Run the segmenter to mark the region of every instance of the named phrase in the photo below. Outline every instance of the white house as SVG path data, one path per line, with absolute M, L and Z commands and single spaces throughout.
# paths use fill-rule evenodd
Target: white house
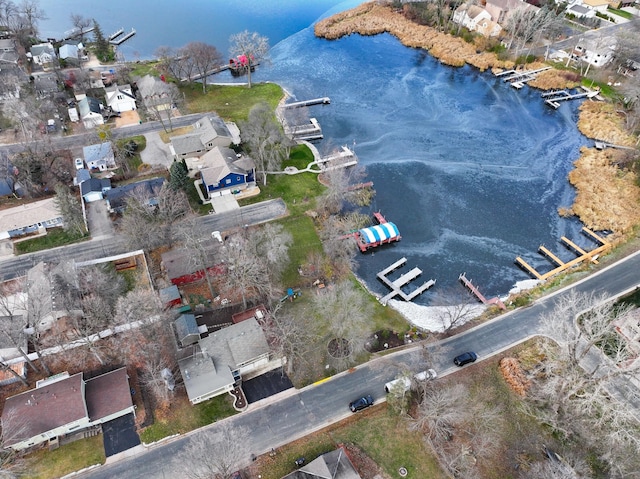
M 84 159 L 89 170 L 96 169 L 103 171 L 116 167 L 115 157 L 111 142 L 106 142 L 98 144 L 90 145 L 83 148 Z
M 85 127 L 89 129 L 95 128 L 97 126 L 104 124 L 104 118 L 102 114 L 103 106 L 97 99 L 84 96 L 81 98 L 76 98 L 79 100 L 78 105 L 79 115 Z
M 481 7 L 470 3 L 465 3 L 458 7 L 455 12 L 453 18 L 454 23 L 460 24 L 468 29 L 479 33 L 485 36 L 496 36 L 500 33 L 502 29 L 500 25 L 492 20 L 490 13 Z
M 19 451 L 28 449 L 44 443 L 55 446 L 63 436 L 77 433 L 129 414 L 135 415 L 126 369 L 122 368 L 85 381 L 81 372 L 71 376 L 65 372 L 37 382 L 36 388 L 7 398 L 2 412 L 2 429 L 6 447 Z
M 60 47 L 58 52 L 59 58 L 64 60 L 71 61 L 77 61 L 79 57 L 79 49 L 78 45 L 72 44 L 65 44 Z
M 586 39 L 582 39 L 573 51 L 573 58 L 578 59 L 594 67 L 602 67 L 611 61 L 615 55 L 616 42 L 615 38 L 601 37 L 596 40 Z
M 0 210 L 0 239 L 14 238 L 38 232 L 45 233 L 47 228 L 63 226 L 63 219 L 61 214 L 55 203 L 55 198 L 49 198 L 47 199 L 25 204 L 11 208 Z
M 120 112 L 135 110 L 137 109 L 135 96 L 132 92 L 131 86 L 128 84 L 120 86 L 116 84 L 105 88 L 107 106 L 110 107 L 113 111 Z
M 31 58 L 34 63 L 43 66 L 52 63 L 55 58 L 55 51 L 53 45 L 50 43 L 40 43 L 42 44 L 33 45 L 28 55 L 27 56 Z

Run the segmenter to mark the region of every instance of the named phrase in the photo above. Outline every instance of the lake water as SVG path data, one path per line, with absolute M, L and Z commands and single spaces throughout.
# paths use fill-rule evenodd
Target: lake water
M 358 273 L 379 295 L 387 292 L 374 274 L 404 256 L 409 260 L 404 270 L 418 266 L 424 271 L 423 279 L 436 278 L 436 288 L 455 286 L 459 274 L 466 271 L 487 297 L 505 293 L 518 281 L 529 277 L 513 264 L 518 255 L 540 271 L 550 270 L 552 265 L 535 252 L 542 243 L 564 260 L 574 257 L 558 243 L 563 234 L 586 248 L 594 246 L 580 234 L 580 222 L 559 217 L 557 209 L 571 204 L 575 194 L 566 177 L 579 155 L 579 148 L 588 142 L 576 129 L 578 102 L 564 104 L 556 111 L 545 106 L 539 92 L 526 87 L 518 92 L 492 75 L 469 68 L 444 67 L 423 51 L 406 48 L 388 34 L 371 37 L 353 36 L 332 42 L 315 38 L 310 25 L 328 9 L 341 10 L 360 2 L 307 2 L 317 9 L 291 9 L 291 21 L 278 25 L 266 20 L 272 2 L 232 2 L 228 3 L 263 5 L 264 11 L 252 9 L 245 25 L 236 18 L 231 34 L 246 28 L 272 37 L 271 64 L 259 67 L 252 79 L 277 82 L 299 99 L 329 96 L 332 104 L 309 109 L 322 125 L 325 139 L 317 145 L 324 153 L 343 144 L 354 148 L 378 192 L 370 211 L 380 210 L 401 231 L 402 241 L 360 256 Z M 135 41 L 148 42 L 149 47 L 140 48 L 143 56 L 173 39 L 176 46 L 198 39 L 206 41 L 208 29 L 195 20 L 188 30 L 173 31 L 162 23 L 176 20 L 178 13 L 171 15 L 161 1 L 135 3 L 154 6 L 157 27 Z M 112 0 L 114 28 L 131 24 L 138 29 L 142 22 L 129 20 L 119 0 Z M 222 2 L 184 1 L 196 9 L 213 3 L 223 10 Z M 227 74 L 221 74 L 214 81 L 237 81 Z M 429 292 L 416 301 L 428 304 Z M 41 0 L 44 9 L 52 0 Z

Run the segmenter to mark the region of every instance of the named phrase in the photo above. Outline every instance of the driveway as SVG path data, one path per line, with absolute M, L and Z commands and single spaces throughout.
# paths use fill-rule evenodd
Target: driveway
M 115 230 L 109 215 L 105 200 L 100 200 L 87 204 L 87 218 L 90 234 L 93 239 L 100 239 L 114 236 Z
M 250 404 L 266 398 L 288 389 L 293 388 L 293 384 L 286 374 L 283 372 L 282 367 L 256 377 L 247 381 L 243 381 L 242 386 L 245 396 Z
M 227 195 L 218 196 L 211 198 L 211 205 L 215 213 L 219 213 L 231 211 L 239 209 L 239 205 L 237 201 L 234 196 L 230 194 L 225 194 Z
M 146 141 L 146 147 L 140 154 L 142 162 L 155 166 L 163 166 L 168 170 L 173 162 L 169 149 L 169 145 L 164 143 L 161 139 L 158 131 L 155 131 L 144 134 Z
M 128 414 L 102 424 L 103 440 L 106 458 L 122 452 L 141 444 L 140 439 L 136 431 L 135 420 L 133 414 Z

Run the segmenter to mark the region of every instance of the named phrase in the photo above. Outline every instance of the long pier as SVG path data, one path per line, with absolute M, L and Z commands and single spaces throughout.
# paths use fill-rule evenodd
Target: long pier
M 316 105 L 321 104 L 330 104 L 331 102 L 329 97 L 323 97 L 319 98 L 301 101 L 285 104 L 284 103 L 283 108 L 288 109 L 304 107 Z
M 71 39 L 94 31 L 95 27 L 91 26 L 84 29 L 80 29 L 76 28 L 66 31 L 63 35 L 62 41 Z
M 565 263 L 558 258 L 545 247 L 541 245 L 538 251 L 558 266 L 546 273 L 540 273 L 536 270 L 520 257 L 516 258 L 515 262 L 532 276 L 539 280 L 543 281 L 584 261 L 589 261 L 597 263 L 597 259 L 600 254 L 610 248 L 611 244 L 584 226 L 581 231 L 592 240 L 601 245 L 592 250 L 586 251 L 575 244 L 565 237 L 561 238 L 562 243 L 578 255 L 575 259 Z
M 420 294 L 435 285 L 435 280 L 431 279 L 424 283 L 416 289 L 407 294 L 401 289 L 406 285 L 421 275 L 422 271 L 416 267 L 404 274 L 394 281 L 388 280 L 387 275 L 396 269 L 404 265 L 408 260 L 404 257 L 377 273 L 377 277 L 392 290 L 391 292 L 383 297 L 379 300 L 381 304 L 386 305 L 390 299 L 398 295 L 402 297 L 406 301 L 411 301 Z
M 505 82 L 510 82 L 517 81 L 521 82 L 529 80 L 535 78 L 535 75 L 546 70 L 549 70 L 553 67 L 547 66 L 549 67 L 544 67 L 539 69 L 527 71 L 516 72 L 505 78 L 504 79 Z
M 546 98 L 545 103 L 555 109 L 559 108 L 560 102 L 565 101 L 582 98 L 593 98 L 599 94 L 599 90 L 587 90 L 583 92 L 571 94 L 563 90 L 557 92 L 553 92 L 556 94 L 548 94 L 546 97 L 544 93 L 542 98 Z
M 115 39 L 124 33 L 124 28 L 120 28 L 115 32 L 108 36 L 108 40 L 111 41 Z
M 108 42 L 111 44 L 117 46 L 121 44 L 136 34 L 136 30 L 132 28 L 132 30 L 128 33 L 121 37 L 117 39 L 111 40 Z
M 472 284 L 472 281 L 466 278 L 466 273 L 459 274 L 459 279 L 471 292 L 474 296 L 484 304 L 492 305 L 494 304 L 501 308 L 501 309 L 506 310 L 506 307 L 502 301 L 499 297 L 495 297 L 490 299 L 486 299 L 484 295 L 479 291 L 478 287 Z

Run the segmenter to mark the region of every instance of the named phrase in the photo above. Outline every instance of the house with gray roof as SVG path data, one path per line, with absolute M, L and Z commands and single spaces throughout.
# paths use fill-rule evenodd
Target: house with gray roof
M 139 199 L 143 199 L 148 207 L 155 207 L 158 203 L 157 198 L 165 181 L 165 178 L 152 178 L 150 179 L 141 181 L 113 188 L 105 192 L 105 196 L 108 210 L 112 213 L 122 213 L 125 209 L 128 198 L 135 197 Z
M 35 388 L 7 398 L 3 410 L 1 419 L 5 446 L 17 451 L 25 450 L 47 443 L 55 446 L 61 438 L 92 428 L 98 427 L 107 422 L 130 414 L 135 415 L 126 368 L 121 368 L 85 381 L 82 372 L 71 376 L 66 372 L 38 381 Z
M 140 96 L 145 107 L 151 112 L 160 112 L 172 109 L 172 101 L 168 85 L 158 78 L 150 75 L 145 75 L 145 76 L 137 80 L 136 84 Z
M 282 479 L 362 479 L 351 462 L 346 451 L 342 446 L 337 449 L 329 452 L 322 455 L 295 471 L 283 477 Z
M 96 169 L 102 171 L 116 167 L 115 156 L 111 142 L 104 142 L 102 143 L 96 144 L 83 147 L 83 154 L 88 169 L 91 170 Z
M 234 137 L 228 125 L 218 116 L 210 114 L 202 118 L 192 125 L 193 131 L 183 135 L 176 136 L 171 139 L 170 149 L 173 156 L 178 160 L 200 156 L 209 151 L 215 147 L 222 147 L 227 148 L 232 144 L 239 143 L 239 139 Z
M 14 39 L 0 39 L 0 63 L 4 64 L 8 64 L 17 65 L 18 61 L 18 56 L 15 41 Z
M 215 147 L 202 156 L 203 165 L 207 165 L 201 169 L 201 175 L 202 181 L 209 198 L 226 194 L 245 189 L 251 186 L 255 186 L 255 166 L 253 160 L 246 156 L 238 156 L 233 149 L 222 147 Z
M 100 179 L 96 178 L 90 178 L 80 183 L 81 195 L 86 203 L 102 200 L 108 191 L 111 190 L 111 181 L 107 178 Z
M 38 65 L 45 66 L 52 64 L 56 57 L 54 48 L 51 43 L 40 43 L 42 44 L 33 45 L 27 55 L 27 57 L 32 59 L 33 63 Z
M 235 385 L 243 379 L 247 379 L 282 366 L 282 360 L 271 357 L 270 349 L 264 332 L 256 319 L 252 318 L 219 330 L 200 340 L 197 344 L 191 347 L 192 354 L 178 362 L 189 399 L 193 405 L 235 389 Z
M 102 113 L 103 107 L 99 100 L 91 97 L 83 96 L 85 97 L 79 99 L 78 104 L 79 115 L 86 129 L 91 129 L 97 126 L 104 124 L 104 118 Z
M 113 111 L 118 112 L 131 111 L 137 108 L 135 95 L 133 93 L 130 84 L 120 85 L 115 84 L 105 88 L 106 100 L 107 106 L 111 108 Z
M 59 227 L 63 226 L 63 217 L 55 203 L 55 198 L 47 198 L 47 199 L 29 203 L 25 203 L 16 207 L 0 210 L 0 239 L 14 238 L 30 234 L 39 233 L 44 234 L 48 228 Z

